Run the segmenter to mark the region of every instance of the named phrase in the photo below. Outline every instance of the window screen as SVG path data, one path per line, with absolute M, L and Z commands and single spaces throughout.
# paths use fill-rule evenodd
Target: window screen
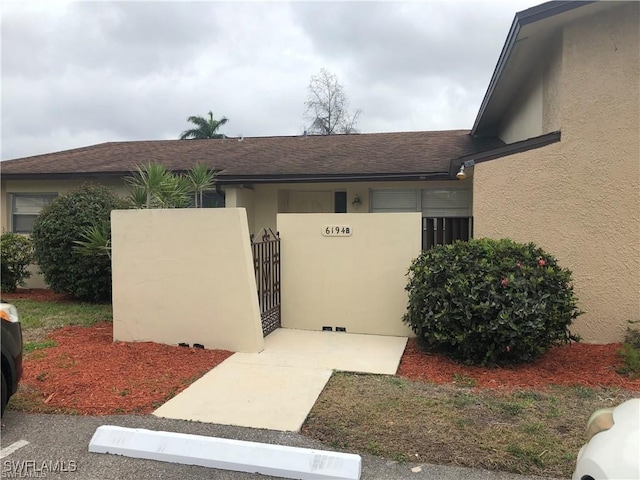
M 422 190 L 422 211 L 424 217 L 466 217 L 471 216 L 471 194 L 470 190 L 464 189 L 443 188 L 439 189 L 428 189 Z
M 407 189 L 405 190 L 371 190 L 371 212 L 375 213 L 394 212 L 414 212 L 419 211 L 418 206 L 418 191 Z
M 455 188 L 432 188 L 420 190 L 407 189 L 401 190 L 371 190 L 371 212 L 377 213 L 384 212 L 409 212 L 422 211 L 423 217 L 466 217 L 471 216 L 471 191 L 467 189 Z
M 225 208 L 225 196 L 223 191 L 206 191 L 202 193 L 202 208 Z
M 43 207 L 49 204 L 58 194 L 53 193 L 16 193 L 12 195 L 12 222 L 11 227 L 13 232 L 18 233 L 31 233 L 33 228 L 33 224 Z

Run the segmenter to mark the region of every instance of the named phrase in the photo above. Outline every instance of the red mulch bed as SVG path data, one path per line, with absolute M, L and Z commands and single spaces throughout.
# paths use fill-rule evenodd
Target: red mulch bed
M 151 343 L 113 343 L 112 338 L 112 324 L 107 322 L 90 327 L 70 326 L 55 331 L 49 336 L 58 346 L 35 351 L 25 356 L 24 373 L 20 389 L 12 403 L 14 408 L 35 412 L 76 412 L 89 415 L 102 415 L 122 413 L 149 413 L 231 355 L 228 351 L 195 349 Z M 457 382 L 467 386 L 507 389 L 524 388 L 542 390 L 552 385 L 599 387 L 617 387 L 640 392 L 640 379 L 632 379 L 615 372 L 621 363 L 617 355 L 620 344 L 597 345 L 587 344 L 573 344 L 554 348 L 534 363 L 513 368 L 486 368 L 463 366 L 441 356 L 426 354 L 420 350 L 415 340 L 410 339 L 401 360 L 398 376 L 441 384 Z M 24 289 L 12 294 L 2 294 L 7 300 L 20 299 L 61 302 L 72 301 L 69 297 L 42 289 Z
M 482 388 L 504 388 L 511 389 L 518 388 L 542 390 L 551 385 L 573 386 L 578 385 L 589 387 L 619 387 L 634 391 L 640 391 L 640 378 L 634 380 L 615 371 L 622 364 L 617 354 L 621 344 L 610 344 L 600 345 L 577 343 L 553 348 L 534 363 L 511 368 L 485 368 L 460 365 L 442 356 L 427 354 L 421 351 L 415 340 L 409 339 L 398 370 L 398 375 L 409 379 L 427 381 L 438 383 L 453 383 L 457 377 L 467 384 Z
M 170 397 L 184 389 L 196 379 L 230 356 L 232 352 L 217 350 L 207 350 L 165 345 L 148 342 L 140 343 L 114 343 L 112 339 L 112 323 L 106 322 L 91 327 L 73 326 L 65 327 L 55 331 L 49 336 L 58 346 L 32 352 L 26 356 L 20 390 L 32 392 L 37 391 L 41 399 L 29 407 L 29 411 L 73 411 L 89 415 L 102 415 L 122 413 L 146 414 L 151 412 Z
M 20 288 L 15 291 L 17 292 L 9 293 L 2 292 L 2 299 L 6 301 L 12 301 L 16 299 L 23 299 L 46 302 L 67 302 L 74 301 L 70 295 L 61 293 L 55 293 L 48 289 L 22 289 Z

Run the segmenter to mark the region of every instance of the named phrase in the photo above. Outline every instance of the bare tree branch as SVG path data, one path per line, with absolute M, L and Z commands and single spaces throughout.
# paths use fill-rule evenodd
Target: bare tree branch
M 349 102 L 343 88 L 336 75 L 329 72 L 323 68 L 318 74 L 312 76 L 308 88 L 309 94 L 304 106 L 308 107 L 304 116 L 311 122 L 308 130 L 309 134 L 323 135 L 359 133 L 356 126 L 362 111 L 358 109 L 353 115 L 349 111 Z

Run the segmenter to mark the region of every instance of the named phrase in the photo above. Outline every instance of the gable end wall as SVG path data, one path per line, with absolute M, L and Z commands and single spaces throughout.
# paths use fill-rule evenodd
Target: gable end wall
M 556 115 L 549 113 L 547 120 L 551 126 L 561 118 L 562 141 L 556 144 L 477 165 L 474 174 L 474 224 L 476 237 L 510 238 L 524 242 L 533 241 L 557 257 L 561 265 L 572 270 L 580 308 L 587 313 L 578 318 L 573 329 L 587 342 L 604 343 L 621 341 L 628 320 L 640 320 L 640 22 L 640 4 L 633 2 L 578 20 L 564 28 L 560 85 Z

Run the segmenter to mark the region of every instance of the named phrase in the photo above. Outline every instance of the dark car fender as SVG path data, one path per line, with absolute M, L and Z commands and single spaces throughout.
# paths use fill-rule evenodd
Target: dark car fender
M 22 339 L 20 329 L 17 333 L 21 338 L 15 338 L 16 334 L 12 329 L 2 328 L 1 351 L 1 367 L 6 379 L 9 391 L 9 395 L 13 395 L 16 392 L 18 383 L 22 375 Z

